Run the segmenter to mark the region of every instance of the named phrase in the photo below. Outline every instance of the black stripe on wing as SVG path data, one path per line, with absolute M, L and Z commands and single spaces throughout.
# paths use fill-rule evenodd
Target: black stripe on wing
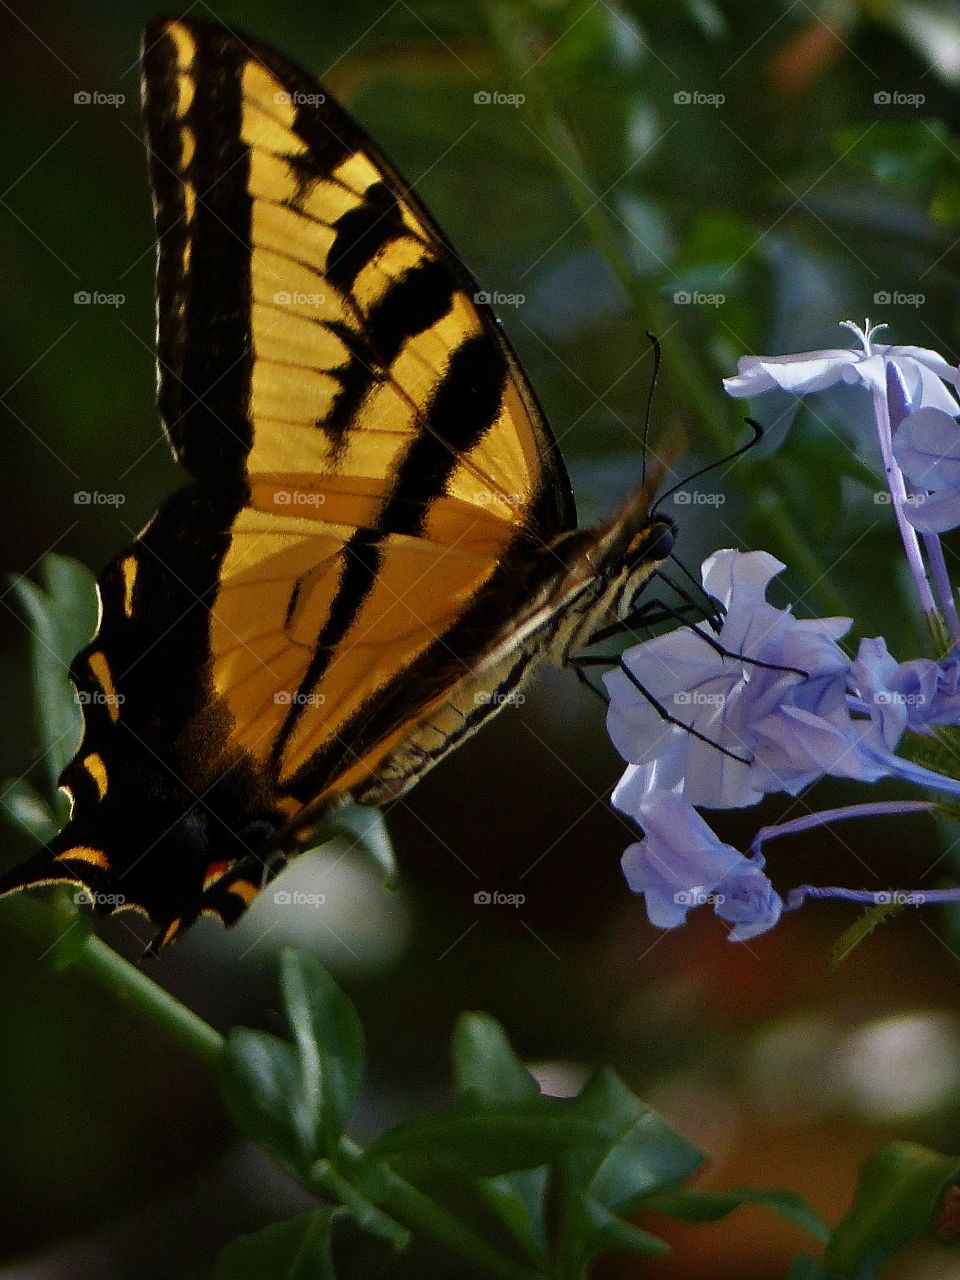
M 382 562 L 381 548 L 391 534 L 420 535 L 432 501 L 444 492 L 445 484 L 465 453 L 477 445 L 498 417 L 508 370 L 501 351 L 483 335 L 475 335 L 455 350 L 444 376 L 438 384 L 426 414 L 426 429 L 417 436 L 400 463 L 391 494 L 383 507 L 375 529 L 359 529 L 344 547 L 344 573 L 314 655 L 271 753 L 275 770 L 309 700 L 305 696 L 328 669 L 338 646 L 347 636 L 379 574 Z
M 197 42 L 192 71 L 196 87 L 184 117 L 178 121 L 177 47 L 172 34 L 159 22 L 146 28 L 143 51 L 143 105 L 147 128 L 159 250 L 157 280 L 159 403 L 167 432 L 178 457 L 196 474 L 240 469 L 251 444 L 249 409 L 253 357 L 251 335 L 251 197 L 249 193 L 249 149 L 241 140 L 242 70 L 248 54 L 228 33 L 208 29 Z M 193 135 L 193 157 L 184 165 L 184 128 Z M 192 189 L 192 209 L 188 207 L 187 186 Z

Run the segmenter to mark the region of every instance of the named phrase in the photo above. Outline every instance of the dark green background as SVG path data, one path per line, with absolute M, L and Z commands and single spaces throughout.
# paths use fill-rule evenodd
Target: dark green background
M 724 399 L 720 382 L 741 354 L 844 344 L 837 320 L 889 319 L 895 338 L 958 355 L 960 6 L 943 3 L 530 3 L 482 8 L 456 3 L 281 3 L 196 4 L 190 13 L 240 25 L 322 76 L 409 177 L 485 288 L 526 297 L 501 315 L 565 448 L 583 520 L 597 519 L 637 482 L 650 360 L 644 328 L 663 339 L 667 365 L 653 416 L 653 452 L 681 475 L 743 438 L 742 407 Z M 447 1037 L 456 1011 L 471 1006 L 498 1014 L 528 1059 L 555 1063 L 558 1076 L 608 1060 L 714 1157 L 713 1180 L 800 1188 L 832 1219 L 849 1198 L 858 1160 L 891 1131 L 947 1147 L 960 1141 L 956 931 L 945 918 L 911 915 L 886 928 L 834 972 L 829 949 L 852 917 L 842 908 L 812 907 L 748 949 L 729 946 L 712 917 L 665 937 L 623 886 L 617 860 L 633 835 L 604 802 L 622 766 L 605 740 L 602 708 L 567 675 L 548 673 L 526 700 L 424 781 L 389 817 L 403 873 L 399 894 L 387 897 L 353 857 L 329 852 L 296 872 L 327 906 L 279 916 L 263 901 L 233 936 L 204 923 L 151 970 L 221 1029 L 239 1020 L 276 1028 L 270 958 L 284 940 L 316 947 L 361 1004 L 375 1070 L 361 1125 L 370 1131 L 443 1094 Z M 0 5 L 3 133 L 0 139 L 0 380 L 3 444 L 0 540 L 10 571 L 29 572 L 51 547 L 99 569 L 179 482 L 153 407 L 152 224 L 137 99 L 138 29 L 156 10 L 142 3 Z M 202 1276 L 223 1241 L 297 1207 L 297 1194 L 226 1126 L 211 1082 L 98 991 L 47 969 L 34 947 L 0 922 L 0 1250 L 34 1260 L 8 1274 L 40 1278 Z M 769 436 L 753 457 L 702 488 L 723 504 L 674 509 L 688 565 L 716 546 L 766 547 L 790 564 L 781 594 L 802 613 L 851 613 L 858 634 L 885 633 L 899 658 L 915 656 L 918 633 L 888 513 L 874 503 L 876 456 L 861 420 L 866 402 L 851 392 L 820 400 L 788 429 L 785 403 L 758 403 Z M 770 858 L 776 883 L 913 884 L 937 857 L 933 830 L 918 822 L 787 843 Z M 747 1217 L 679 1236 L 673 1261 L 610 1266 L 609 1275 L 702 1276 L 780 1276 L 797 1241 L 790 1229 Z M 9 594 L 1 598 L 2 776 L 40 778 L 27 672 L 27 635 Z M 722 826 L 734 843 L 793 808 L 777 799 Z M 344 1263 L 344 1275 L 392 1275 L 401 1264 L 357 1244 Z M 912 1109 L 877 1102 L 889 1079 L 926 1083 Z M 474 906 L 478 888 L 526 894 L 521 910 Z M 522 107 L 475 104 L 479 90 L 526 94 Z M 120 307 L 75 305 L 79 290 L 124 294 Z M 78 490 L 123 494 L 122 507 L 76 504 Z M 677 305 L 681 290 L 724 294 L 722 306 Z M 453 1274 L 422 1254 L 405 1264 L 409 1276 Z M 921 306 L 875 306 L 880 292 L 925 295 Z M 920 107 L 876 104 L 877 92 L 925 95 Z M 74 102 L 81 90 L 126 96 L 119 107 Z M 679 91 L 725 95 L 720 106 L 675 103 Z M 628 282 L 632 306 L 596 244 L 599 235 Z M 11 864 L 28 846 L 11 830 L 1 860 Z M 138 944 L 119 923 L 108 935 L 131 955 Z M 537 101 L 549 103 L 560 129 L 546 132 Z M 818 797 L 833 804 L 854 794 L 828 785 Z

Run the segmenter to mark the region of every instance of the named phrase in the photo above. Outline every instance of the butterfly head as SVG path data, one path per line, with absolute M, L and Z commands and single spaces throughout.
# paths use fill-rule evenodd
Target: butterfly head
M 591 591 L 596 602 L 592 611 L 598 621 L 622 621 L 635 612 L 652 575 L 658 567 L 671 553 L 675 536 L 675 527 L 671 521 L 661 517 L 651 520 L 644 517 L 641 523 L 624 516 L 612 525 L 600 541 L 599 554 L 592 557 L 596 569 Z

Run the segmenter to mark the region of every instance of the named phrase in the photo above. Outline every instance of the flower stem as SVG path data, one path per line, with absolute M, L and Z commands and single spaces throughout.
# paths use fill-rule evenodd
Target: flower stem
M 856 818 L 899 815 L 918 812 L 932 812 L 939 806 L 933 801 L 887 801 L 845 806 L 810 814 L 778 824 L 773 824 L 760 829 L 751 844 L 751 854 L 758 855 L 764 842 L 770 839 L 803 832 L 838 821 Z
M 940 538 L 936 534 L 924 533 L 923 540 L 931 573 L 940 601 L 940 606 L 952 646 L 960 648 L 960 621 Z
M 215 1068 L 224 1046 L 223 1036 L 152 979 L 141 969 L 119 955 L 92 933 L 87 933 L 75 942 L 72 934 L 87 927 L 83 918 L 72 910 L 68 913 L 17 896 L 4 902 L 2 908 L 4 918 L 28 934 L 45 948 L 41 956 L 57 967 L 68 967 L 91 978 L 118 1000 L 160 1029 L 171 1039 L 210 1067 Z
M 806 898 L 821 900 L 834 899 L 872 906 L 919 906 L 960 903 L 960 887 L 942 890 L 903 890 L 899 889 L 884 891 L 853 890 L 839 887 L 822 887 L 805 885 L 796 887 L 788 892 L 784 906 L 785 912 L 800 908 Z
M 905 518 L 904 509 L 908 497 L 904 476 L 894 458 L 891 428 L 887 398 L 881 391 L 875 390 L 873 395 L 875 423 L 885 472 L 891 495 L 893 508 L 909 568 L 916 587 L 922 609 L 928 617 L 936 613 L 936 606 L 927 576 L 916 531 Z

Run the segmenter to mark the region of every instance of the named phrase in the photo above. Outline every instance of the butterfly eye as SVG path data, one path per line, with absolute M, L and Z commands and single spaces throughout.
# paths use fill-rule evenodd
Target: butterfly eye
M 633 539 L 627 554 L 628 561 L 645 563 L 653 561 L 657 562 L 667 559 L 673 548 L 675 537 L 675 530 L 673 524 L 664 520 L 656 520 Z

